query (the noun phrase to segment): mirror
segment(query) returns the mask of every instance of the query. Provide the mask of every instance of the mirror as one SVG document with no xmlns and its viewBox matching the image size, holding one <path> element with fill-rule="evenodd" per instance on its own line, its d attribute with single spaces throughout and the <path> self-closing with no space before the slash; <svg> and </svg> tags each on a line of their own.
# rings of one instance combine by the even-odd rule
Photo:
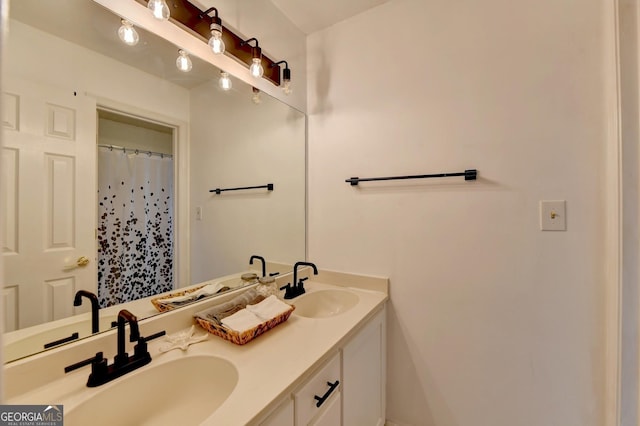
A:
<svg viewBox="0 0 640 426">
<path fill-rule="evenodd" d="M 89 168 L 97 156 L 94 133 L 114 122 L 124 126 L 130 136 L 141 128 L 169 135 L 173 159 L 173 285 L 174 291 L 213 282 L 240 283 L 239 275 L 251 269 L 260 273 L 260 262 L 249 265 L 251 255 L 260 255 L 269 262 L 268 272 L 287 272 L 294 262 L 305 259 L 306 118 L 304 114 L 261 92 L 261 103 L 252 103 L 253 88 L 232 77 L 233 90 L 223 92 L 218 85 L 219 69 L 192 55 L 193 69 L 188 73 L 179 72 L 175 65 L 179 47 L 139 27 L 140 42 L 135 46 L 125 46 L 116 36 L 121 19 L 91 0 L 11 0 L 8 43 L 3 53 L 3 195 L 6 207 L 4 229 L 5 286 L 3 290 L 5 309 L 5 358 L 6 362 L 41 350 L 39 343 L 29 349 L 7 349 L 7 342 L 23 342 L 54 330 L 64 336 L 79 331 L 80 338 L 91 333 L 87 300 L 79 307 L 73 307 L 74 292 L 83 288 L 96 293 L 96 238 L 94 234 L 97 224 L 97 168 Z M 127 308 L 141 319 L 158 313 L 148 297 L 126 303 Z M 41 161 L 31 174 L 22 162 L 35 154 L 24 146 L 32 141 L 46 154 L 44 168 Z M 100 331 L 107 330 L 122 304 L 100 310 Z M 37 245 L 24 241 L 33 228 L 26 224 L 34 218 L 44 230 Z M 29 277 L 15 273 L 19 265 L 37 273 L 52 264 L 56 273 Z M 80 185 L 93 196 L 90 204 L 78 192 L 66 191 L 65 181 Z M 89 149 L 76 158 L 67 143 L 89 140 Z M 215 192 L 209 190 L 258 186 L 273 183 L 273 190 L 261 189 Z M 42 237 L 45 251 L 53 260 L 30 255 L 21 261 L 20 256 L 33 249 L 43 251 Z M 78 250 L 82 234 L 90 234 L 89 249 Z M 46 122 L 32 119 L 33 106 Z M 89 265 L 79 266 L 82 256 L 89 258 Z M 129 147 L 129 155 L 135 156 L 134 147 Z M 35 200 L 22 200 L 26 193 Z"/>
</svg>

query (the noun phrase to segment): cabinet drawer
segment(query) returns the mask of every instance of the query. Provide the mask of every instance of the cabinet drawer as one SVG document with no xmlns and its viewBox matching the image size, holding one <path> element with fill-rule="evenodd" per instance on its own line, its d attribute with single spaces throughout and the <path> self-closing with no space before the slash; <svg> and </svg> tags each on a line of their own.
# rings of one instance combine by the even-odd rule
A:
<svg viewBox="0 0 640 426">
<path fill-rule="evenodd" d="M 340 381 L 341 377 L 340 372 L 340 357 L 337 353 L 316 373 L 307 381 L 305 385 L 294 394 L 296 425 L 300 426 L 306 425 L 328 405 L 331 399 L 331 395 L 337 394 L 341 387 Z M 318 398 L 324 398 L 323 401 L 318 401 Z M 319 402 L 321 407 L 317 406 Z"/>
</svg>

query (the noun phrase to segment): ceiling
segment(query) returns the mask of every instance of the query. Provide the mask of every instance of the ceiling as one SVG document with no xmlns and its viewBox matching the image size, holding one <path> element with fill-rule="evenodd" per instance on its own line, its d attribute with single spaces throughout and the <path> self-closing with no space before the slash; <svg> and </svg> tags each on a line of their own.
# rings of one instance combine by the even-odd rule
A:
<svg viewBox="0 0 640 426">
<path fill-rule="evenodd" d="M 324 0 L 320 1 L 316 0 L 271 0 L 272 3 L 295 25 L 306 34 L 310 34 L 328 27 L 384 3 L 389 0 Z"/>
</svg>

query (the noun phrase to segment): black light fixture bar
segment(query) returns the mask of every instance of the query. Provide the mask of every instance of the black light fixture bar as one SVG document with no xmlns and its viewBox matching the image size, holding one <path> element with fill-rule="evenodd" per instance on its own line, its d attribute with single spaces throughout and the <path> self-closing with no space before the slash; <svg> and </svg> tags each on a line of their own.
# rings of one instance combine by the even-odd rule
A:
<svg viewBox="0 0 640 426">
<path fill-rule="evenodd" d="M 357 186 L 359 182 L 374 181 L 399 180 L 413 179 L 434 178 L 453 177 L 460 176 L 464 176 L 465 181 L 472 180 L 476 180 L 477 176 L 477 169 L 468 169 L 463 172 L 417 175 L 399 176 L 385 177 L 365 178 L 353 177 L 345 180 L 345 182 L 349 183 L 353 186 Z"/>
<path fill-rule="evenodd" d="M 199 17 L 202 19 L 205 16 L 209 16 L 211 17 L 213 22 L 216 22 L 221 24 L 221 22 L 218 22 L 220 19 L 218 15 L 218 11 L 217 8 L 213 7 L 210 7 L 210 8 L 200 13 Z M 213 17 L 212 17 L 208 14 L 213 11 L 214 13 Z"/>
<path fill-rule="evenodd" d="M 209 193 L 214 192 L 219 195 L 221 192 L 228 191 L 246 190 L 255 189 L 260 189 L 264 188 L 268 190 L 269 191 L 273 191 L 274 187 L 274 183 L 269 183 L 269 184 L 257 186 L 244 187 L 232 188 L 221 189 L 219 188 L 211 190 L 208 191 L 211 192 Z"/>
<path fill-rule="evenodd" d="M 187 0 L 166 0 L 171 12 L 170 19 L 181 26 L 186 30 L 201 39 L 206 43 L 209 39 L 211 35 L 210 25 L 213 18 L 209 16 Z M 226 46 L 225 52 L 248 66 L 252 65 L 252 47 L 247 44 L 242 44 L 244 40 L 229 29 L 223 25 L 222 38 Z M 277 87 L 281 85 L 280 67 L 273 60 L 262 54 L 262 64 L 264 71 L 263 77 L 275 84 Z M 136 0 L 140 3 L 146 6 L 149 0 Z M 209 11 L 214 10 L 212 7 Z"/>
<path fill-rule="evenodd" d="M 286 60 L 282 60 L 269 65 L 272 67 L 279 66 L 279 65 L 284 63 L 285 67 L 283 71 L 283 80 L 291 80 L 291 71 L 288 66 L 288 64 Z"/>
</svg>

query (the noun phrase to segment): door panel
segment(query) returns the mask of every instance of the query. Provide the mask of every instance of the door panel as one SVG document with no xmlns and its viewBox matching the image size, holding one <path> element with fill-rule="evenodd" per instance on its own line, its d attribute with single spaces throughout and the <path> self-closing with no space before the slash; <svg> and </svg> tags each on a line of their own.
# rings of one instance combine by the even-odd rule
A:
<svg viewBox="0 0 640 426">
<path fill-rule="evenodd" d="M 72 304 L 75 291 L 82 289 L 97 292 L 95 233 L 96 209 L 96 105 L 94 100 L 71 91 L 7 78 L 2 99 L 4 108 L 2 120 L 4 141 L 2 156 L 3 166 L 3 215 L 5 279 L 3 296 L 6 316 L 14 316 L 5 319 L 6 329 L 21 328 L 73 315 L 76 311 Z M 90 262 L 84 266 L 76 267 L 76 260 L 82 256 L 89 258 Z"/>
<path fill-rule="evenodd" d="M 3 222 L 3 253 L 6 255 L 17 254 L 19 250 L 18 245 L 18 181 L 19 159 L 19 153 L 18 149 L 6 148 L 2 150 L 2 171 L 3 195 L 2 200 L 4 208 Z"/>
</svg>

